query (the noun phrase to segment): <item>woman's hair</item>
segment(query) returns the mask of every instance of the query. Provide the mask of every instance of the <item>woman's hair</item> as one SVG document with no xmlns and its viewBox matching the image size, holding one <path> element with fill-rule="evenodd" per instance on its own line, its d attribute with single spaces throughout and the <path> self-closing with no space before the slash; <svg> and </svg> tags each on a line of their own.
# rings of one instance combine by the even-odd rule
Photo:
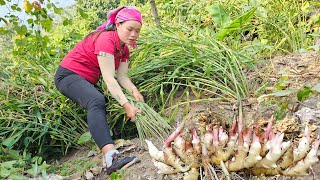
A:
<svg viewBox="0 0 320 180">
<path fill-rule="evenodd" d="M 92 32 L 87 35 L 86 35 L 84 39 L 85 39 L 92 35 L 95 35 L 94 40 L 95 41 L 99 36 L 102 32 L 111 31 L 116 31 L 116 26 L 114 23 L 111 27 L 101 30 L 97 30 Z M 120 22 L 121 25 L 123 22 Z"/>
</svg>

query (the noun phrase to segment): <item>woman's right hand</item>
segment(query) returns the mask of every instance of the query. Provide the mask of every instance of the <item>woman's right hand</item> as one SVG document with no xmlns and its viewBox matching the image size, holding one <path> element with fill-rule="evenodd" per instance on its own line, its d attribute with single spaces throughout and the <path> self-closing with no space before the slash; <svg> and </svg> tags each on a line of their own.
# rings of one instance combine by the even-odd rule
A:
<svg viewBox="0 0 320 180">
<path fill-rule="evenodd" d="M 130 121 L 135 121 L 135 117 L 137 113 L 140 114 L 141 114 L 141 110 L 136 107 L 132 105 L 128 102 L 126 102 L 123 106 L 124 110 L 125 109 L 127 116 L 132 120 Z"/>
</svg>

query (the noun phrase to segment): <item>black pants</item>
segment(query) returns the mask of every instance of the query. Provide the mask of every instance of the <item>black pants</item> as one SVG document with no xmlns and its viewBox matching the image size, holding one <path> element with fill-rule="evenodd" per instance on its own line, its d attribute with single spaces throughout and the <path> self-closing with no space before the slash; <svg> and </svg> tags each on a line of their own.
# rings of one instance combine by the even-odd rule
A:
<svg viewBox="0 0 320 180">
<path fill-rule="evenodd" d="M 100 149 L 105 145 L 110 144 L 115 144 L 110 134 L 109 128 L 106 121 L 106 105 L 105 107 L 106 101 L 104 95 L 95 88 L 94 85 L 89 82 L 82 77 L 75 73 L 63 67 L 59 66 L 59 67 L 55 75 L 55 84 L 57 88 L 61 93 L 75 102 L 79 105 L 87 110 L 87 121 L 90 132 L 93 138 Z"/>
</svg>

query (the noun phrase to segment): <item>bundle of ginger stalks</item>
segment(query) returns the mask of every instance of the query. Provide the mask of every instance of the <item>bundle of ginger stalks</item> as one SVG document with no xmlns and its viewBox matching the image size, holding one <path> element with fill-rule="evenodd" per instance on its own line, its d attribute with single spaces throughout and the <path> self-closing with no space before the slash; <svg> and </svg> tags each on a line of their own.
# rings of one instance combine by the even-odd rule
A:
<svg viewBox="0 0 320 180">
<path fill-rule="evenodd" d="M 173 128 L 169 125 L 167 120 L 162 117 L 149 106 L 145 103 L 140 101 L 137 105 L 138 108 L 142 111 L 141 115 L 137 115 L 135 120 L 138 132 L 139 137 L 142 143 L 146 138 L 150 138 L 152 137 L 156 138 L 163 139 L 169 134 L 172 129 Z"/>
<path fill-rule="evenodd" d="M 275 175 L 280 174 L 290 176 L 295 176 L 306 175 L 308 171 L 318 160 L 317 153 L 320 142 L 319 137 L 312 142 L 310 135 L 310 130 L 308 126 L 305 127 L 304 135 L 300 140 L 298 144 L 294 144 L 291 140 L 284 141 L 284 134 L 272 129 L 273 119 L 271 117 L 266 128 L 263 132 L 257 122 L 254 127 L 247 129 L 243 128 L 241 120 L 234 118 L 233 124 L 228 131 L 210 122 L 198 122 L 185 125 L 188 122 L 182 122 L 169 137 L 165 140 L 163 148 L 160 152 L 150 141 L 146 140 L 147 145 L 154 164 L 158 169 L 160 173 L 171 175 L 181 175 L 186 180 L 191 180 L 205 177 L 206 180 L 211 179 L 218 179 L 214 167 L 220 168 L 224 173 L 225 179 L 231 179 L 229 172 L 248 171 L 256 175 Z"/>
<path fill-rule="evenodd" d="M 166 119 L 161 116 L 155 111 L 149 105 L 144 102 L 139 102 L 135 103 L 132 97 L 128 97 L 128 99 L 132 101 L 130 102 L 133 104 L 142 111 L 142 113 L 136 115 L 135 123 L 136 125 L 140 141 L 141 142 L 142 142 L 147 138 L 154 138 L 163 139 L 168 136 L 168 135 L 173 128 L 172 127 L 168 122 Z"/>
</svg>

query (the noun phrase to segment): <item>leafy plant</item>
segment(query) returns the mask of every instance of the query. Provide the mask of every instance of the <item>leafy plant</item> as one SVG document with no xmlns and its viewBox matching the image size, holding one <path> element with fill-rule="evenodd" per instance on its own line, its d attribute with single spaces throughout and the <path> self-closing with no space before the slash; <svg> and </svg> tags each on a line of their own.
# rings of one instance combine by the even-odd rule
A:
<svg viewBox="0 0 320 180">
<path fill-rule="evenodd" d="M 62 164 L 55 163 L 46 170 L 49 172 L 53 172 L 62 176 L 67 179 L 72 179 L 77 178 L 80 176 L 84 177 L 83 176 L 86 172 L 87 171 L 92 168 L 99 168 L 98 166 L 99 162 L 98 161 L 88 157 L 86 156 L 88 155 L 84 154 L 80 157 L 74 158 L 74 157 L 65 162 L 61 163 Z"/>
<path fill-rule="evenodd" d="M 162 99 L 163 107 L 170 104 L 164 97 L 173 97 L 178 90 L 184 88 L 191 90 L 197 98 L 201 98 L 201 94 L 208 93 L 213 97 L 222 98 L 228 100 L 246 97 L 248 92 L 247 82 L 241 69 L 241 67 L 254 62 L 244 56 L 239 54 L 235 51 L 229 49 L 214 39 L 208 31 L 193 31 L 187 28 L 180 27 L 175 30 L 160 30 L 162 31 L 153 30 L 144 35 L 146 40 L 142 40 L 140 47 L 133 55 L 134 60 L 132 69 L 129 73 L 132 78 L 136 81 L 142 92 L 153 96 L 146 99 Z M 153 52 L 151 55 L 149 52 Z"/>
<path fill-rule="evenodd" d="M 28 12 L 26 24 L 20 24 L 12 19 L 10 21 L 12 24 L 8 26 L 6 31 L 1 31 L 3 37 L 12 36 L 12 44 L 8 43 L 9 48 L 13 52 L 1 61 L 6 61 L 0 74 L 2 79 L 0 96 L 2 100 L 0 104 L 1 112 L 0 135 L 3 139 L 1 144 L 10 149 L 23 149 L 27 148 L 29 152 L 38 154 L 46 158 L 52 155 L 62 154 L 66 153 L 69 148 L 78 146 L 77 141 L 80 135 L 87 131 L 87 126 L 84 120 L 85 116 L 83 111 L 65 98 L 55 89 L 53 81 L 53 74 L 58 66 L 56 62 L 62 58 L 51 43 L 50 38 L 46 35 L 53 29 L 53 20 L 52 13 L 60 15 L 62 11 L 53 4 L 49 2 L 38 10 L 33 7 L 32 11 Z"/>
<path fill-rule="evenodd" d="M 32 157 L 31 152 L 30 154 L 27 150 L 21 151 L 14 150 L 6 148 L 2 146 L 0 146 L 0 178 L 9 179 L 28 179 L 28 177 L 35 177 L 41 174 L 42 174 L 43 177 L 46 177 L 46 170 L 48 166 L 46 165 L 46 161 L 43 161 L 43 158 L 36 156 Z"/>
<path fill-rule="evenodd" d="M 264 95 L 259 99 L 265 98 L 269 98 L 272 97 L 278 100 L 278 104 L 277 106 L 278 108 L 276 109 L 275 116 L 277 120 L 283 119 L 283 118 L 286 114 L 288 110 L 291 111 L 295 111 L 294 107 L 293 109 L 289 108 L 289 104 L 290 106 L 292 104 L 292 100 L 296 100 L 300 103 L 301 103 L 311 95 L 314 94 L 319 94 L 320 92 L 320 83 L 317 84 L 311 87 L 307 85 L 305 85 L 302 87 L 298 89 L 284 89 L 270 94 Z"/>
<path fill-rule="evenodd" d="M 110 176 L 110 180 L 122 180 L 124 177 L 124 170 L 118 170 L 120 171 L 113 172 Z"/>
<path fill-rule="evenodd" d="M 252 9 L 240 16 L 235 19 L 236 20 L 231 21 L 227 14 L 225 12 L 222 6 L 218 3 L 211 5 L 208 10 L 216 24 L 218 24 L 218 27 L 220 27 L 220 30 L 217 32 L 216 37 L 217 39 L 221 41 L 229 34 L 236 30 L 238 30 L 244 27 L 244 25 L 248 22 L 250 22 L 251 18 L 256 11 L 257 9 L 257 7 L 252 8 Z"/>
</svg>

